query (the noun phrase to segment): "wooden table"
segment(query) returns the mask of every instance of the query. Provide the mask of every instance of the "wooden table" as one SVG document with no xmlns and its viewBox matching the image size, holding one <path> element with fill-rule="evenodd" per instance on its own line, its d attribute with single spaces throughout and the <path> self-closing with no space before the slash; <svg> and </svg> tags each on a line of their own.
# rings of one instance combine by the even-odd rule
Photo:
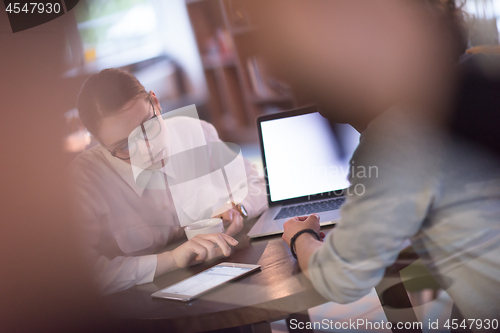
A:
<svg viewBox="0 0 500 333">
<path fill-rule="evenodd" d="M 300 270 L 297 261 L 293 258 L 289 249 L 279 235 L 250 240 L 246 235 L 256 220 L 252 220 L 246 223 L 241 233 L 235 237 L 240 241 L 228 258 L 218 258 L 205 263 L 167 273 L 158 278 L 152 283 L 134 287 L 130 289 L 104 298 L 104 305 L 115 317 L 119 318 L 121 324 L 125 323 L 125 329 L 134 332 L 181 332 L 186 333 L 224 330 L 224 332 L 266 332 L 271 333 L 270 322 L 282 319 L 296 319 L 302 322 L 310 321 L 306 310 L 328 301 L 315 291 L 311 283 Z M 186 303 L 172 300 L 152 299 L 151 294 L 224 261 L 237 263 L 258 264 L 262 266 L 261 270 L 206 294 L 195 300 Z M 384 278 L 376 288 L 388 320 L 392 322 L 402 321 L 417 322 L 415 314 L 399 275 L 399 270 L 409 265 L 418 258 L 409 248 L 400 253 L 399 259 L 391 266 L 387 268 Z M 313 332 L 310 330 L 301 330 L 295 329 L 294 332 Z M 409 332 L 406 330 L 399 330 L 392 328 L 393 332 Z M 333 228 L 328 227 L 321 230 L 327 232 Z M 410 332 L 421 332 L 421 330 L 413 330 Z"/>
<path fill-rule="evenodd" d="M 137 286 L 125 291 L 106 297 L 105 304 L 113 314 L 121 318 L 126 318 L 128 328 L 142 332 L 198 332 L 222 329 L 247 325 L 253 325 L 253 331 L 270 332 L 269 322 L 286 318 L 291 315 L 302 320 L 308 320 L 307 309 L 328 302 L 315 291 L 311 283 L 300 270 L 298 265 L 280 236 L 273 236 L 254 240 L 250 240 L 246 235 L 255 220 L 246 223 L 243 231 L 236 237 L 239 242 L 230 257 L 217 259 L 198 265 L 168 273 L 155 279 L 153 283 Z M 258 264 L 262 266 L 262 270 L 206 294 L 195 300 L 186 303 L 152 298 L 151 294 L 224 261 L 237 263 Z"/>
</svg>

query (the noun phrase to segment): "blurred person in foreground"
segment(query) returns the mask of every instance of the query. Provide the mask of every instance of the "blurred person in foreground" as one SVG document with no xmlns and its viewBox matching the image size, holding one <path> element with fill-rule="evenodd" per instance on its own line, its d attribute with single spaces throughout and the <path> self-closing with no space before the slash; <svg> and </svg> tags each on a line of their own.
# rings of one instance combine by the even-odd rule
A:
<svg viewBox="0 0 500 333">
<path fill-rule="evenodd" d="M 500 170 L 498 160 L 480 147 L 447 133 L 445 126 L 452 108 L 456 63 L 466 44 L 461 34 L 454 1 L 330 0 L 257 1 L 248 2 L 248 8 L 262 32 L 255 32 L 254 45 L 279 77 L 290 83 L 299 101 L 317 103 L 323 115 L 334 121 L 349 123 L 361 133 L 360 143 L 352 158 L 349 179 L 352 187 L 365 191 L 347 191 L 347 199 L 341 210 L 341 218 L 322 243 L 319 239 L 320 227 L 317 215 L 293 218 L 285 223 L 283 239 L 296 252 L 300 267 L 321 294 L 334 302 L 349 303 L 361 298 L 380 282 L 387 267 L 394 263 L 405 242 L 410 239 L 414 248 L 438 282 L 448 292 L 465 318 L 494 320 L 500 316 Z M 367 178 L 366 174 L 351 171 L 378 167 L 378 177 Z"/>
<path fill-rule="evenodd" d="M 219 216 L 229 225 L 225 233 L 197 235 L 171 251 L 160 252 L 170 242 L 182 239 L 184 233 L 167 181 L 168 170 L 166 164 L 173 153 L 187 151 L 201 143 L 222 143 L 214 127 L 208 123 L 194 118 L 179 116 L 164 120 L 161 115 L 160 103 L 153 91 L 147 92 L 137 79 L 129 73 L 115 69 L 106 69 L 90 77 L 84 84 L 78 97 L 77 106 L 83 123 L 100 144 L 80 154 L 72 163 L 72 179 L 76 194 L 77 217 L 84 229 L 88 251 L 87 256 L 94 265 L 93 273 L 102 292 L 108 294 L 153 281 L 154 277 L 174 269 L 185 267 L 197 262 L 209 260 L 222 254 L 229 256 L 237 241 L 230 236 L 237 234 L 243 227 L 243 209 L 248 209 L 249 216 L 255 216 L 265 208 L 265 191 L 250 191 L 243 202 L 219 211 Z M 186 196 L 195 203 L 190 205 L 192 216 L 200 216 L 203 202 L 193 200 L 197 195 L 196 191 L 205 190 L 204 197 L 200 200 L 211 201 L 206 195 L 216 196 L 215 191 L 190 187 L 185 184 Z M 257 178 L 245 160 L 247 183 L 255 183 Z M 211 213 L 217 207 L 208 207 Z"/>
</svg>

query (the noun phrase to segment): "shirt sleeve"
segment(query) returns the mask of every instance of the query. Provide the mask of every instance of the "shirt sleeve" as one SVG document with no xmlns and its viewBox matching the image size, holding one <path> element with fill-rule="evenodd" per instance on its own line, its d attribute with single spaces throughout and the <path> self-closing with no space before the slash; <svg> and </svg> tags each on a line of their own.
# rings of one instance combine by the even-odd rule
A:
<svg viewBox="0 0 500 333">
<path fill-rule="evenodd" d="M 244 159 L 248 188 L 248 193 L 244 200 L 240 202 L 246 209 L 250 217 L 255 217 L 261 214 L 267 207 L 267 199 L 264 178 L 260 175 L 258 166 L 249 162 L 248 160 Z M 217 132 L 214 126 L 207 122 L 201 121 L 202 126 L 207 142 L 222 142 L 219 137 Z M 228 151 L 231 148 L 227 147 Z"/>
<path fill-rule="evenodd" d="M 152 282 L 156 271 L 157 259 L 156 255 L 133 256 L 133 257 L 107 255 L 100 252 L 99 247 L 102 232 L 106 225 L 107 211 L 105 200 L 93 184 L 88 175 L 89 171 L 93 169 L 91 165 L 87 168 L 73 161 L 71 170 L 72 180 L 72 188 L 74 192 L 74 216 L 80 231 L 80 237 L 84 257 L 91 270 L 93 278 L 102 294 L 107 295 L 130 288 L 136 285 Z"/>
<path fill-rule="evenodd" d="M 335 302 L 342 303 L 352 302 L 369 293 L 381 280 L 387 267 L 394 263 L 404 243 L 418 232 L 432 204 L 436 180 L 433 176 L 438 160 L 429 147 L 436 147 L 436 142 L 427 134 L 392 118 L 388 120 L 383 118 L 372 123 L 362 136 L 360 144 L 352 158 L 349 178 L 351 185 L 347 193 L 346 202 L 341 209 L 341 218 L 336 227 L 327 236 L 322 247 L 310 257 L 309 271 L 313 285 L 323 296 Z"/>
<path fill-rule="evenodd" d="M 131 288 L 133 286 L 152 282 L 155 274 L 157 262 L 157 255 L 151 255 L 132 257 L 125 257 L 121 256 L 111 259 L 109 259 L 101 255 L 98 258 L 93 267 L 93 274 L 97 279 L 101 293 L 106 295 Z"/>
</svg>

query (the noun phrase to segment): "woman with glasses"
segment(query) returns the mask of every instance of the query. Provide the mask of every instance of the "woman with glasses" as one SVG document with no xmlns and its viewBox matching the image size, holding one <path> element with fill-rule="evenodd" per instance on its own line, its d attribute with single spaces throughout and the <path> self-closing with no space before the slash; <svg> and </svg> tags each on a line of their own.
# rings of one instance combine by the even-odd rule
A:
<svg viewBox="0 0 500 333">
<path fill-rule="evenodd" d="M 149 94 L 134 76 L 116 69 L 107 69 L 90 77 L 84 84 L 78 97 L 77 106 L 82 122 L 100 144 L 78 156 L 72 163 L 72 178 L 77 196 L 77 218 L 83 227 L 89 258 L 92 262 L 95 276 L 103 293 L 108 294 L 153 281 L 154 277 L 174 269 L 179 268 L 223 254 L 228 256 L 237 241 L 231 237 L 242 229 L 244 215 L 257 216 L 266 206 L 265 191 L 255 172 L 245 160 L 249 189 L 247 197 L 240 203 L 220 214 L 228 226 L 225 233 L 198 235 L 171 251 L 159 253 L 167 244 L 184 236 L 168 186 L 158 186 L 166 176 L 165 160 L 173 153 L 196 146 L 197 142 L 216 143 L 221 142 L 214 127 L 206 122 L 186 117 L 174 117 L 168 120 L 162 118 L 159 100 L 151 90 Z"/>
</svg>

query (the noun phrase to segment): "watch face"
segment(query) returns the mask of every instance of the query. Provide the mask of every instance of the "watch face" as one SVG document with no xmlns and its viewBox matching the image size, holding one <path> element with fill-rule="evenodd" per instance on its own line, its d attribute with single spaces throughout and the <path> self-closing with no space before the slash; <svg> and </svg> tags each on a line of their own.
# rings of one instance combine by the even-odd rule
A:
<svg viewBox="0 0 500 333">
<path fill-rule="evenodd" d="M 238 204 L 240 212 L 243 217 L 248 217 L 248 214 L 244 206 L 240 204 L 239 206 Z"/>
</svg>

